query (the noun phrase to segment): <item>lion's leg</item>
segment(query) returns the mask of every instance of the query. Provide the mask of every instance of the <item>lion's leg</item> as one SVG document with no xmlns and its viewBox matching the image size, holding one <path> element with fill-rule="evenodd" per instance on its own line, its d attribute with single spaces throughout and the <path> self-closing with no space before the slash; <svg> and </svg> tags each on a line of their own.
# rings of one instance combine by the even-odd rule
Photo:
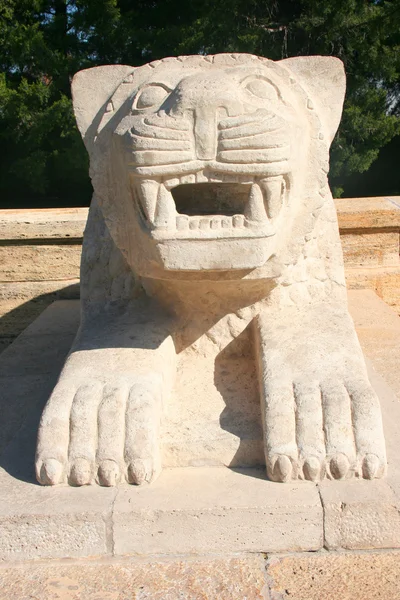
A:
<svg viewBox="0 0 400 600">
<path fill-rule="evenodd" d="M 114 485 L 123 480 L 138 484 L 154 479 L 160 472 L 159 428 L 162 415 L 163 402 L 167 399 L 174 375 L 175 351 L 173 342 L 162 326 L 155 323 L 130 323 L 125 314 L 123 321 L 109 319 L 103 331 L 97 320 L 93 327 L 82 331 L 66 363 L 57 385 L 44 410 L 39 429 L 36 462 L 37 478 L 41 484 L 52 485 L 67 481 L 75 486 L 96 482 L 107 486 Z"/>
<path fill-rule="evenodd" d="M 271 480 L 282 481 L 298 478 L 318 480 L 326 476 L 337 479 L 355 476 L 370 479 L 383 476 L 386 466 L 385 447 L 379 401 L 369 382 L 362 354 L 351 319 L 345 308 L 324 304 L 303 309 L 287 308 L 273 315 L 261 314 L 256 321 L 256 334 L 267 471 Z"/>
</svg>

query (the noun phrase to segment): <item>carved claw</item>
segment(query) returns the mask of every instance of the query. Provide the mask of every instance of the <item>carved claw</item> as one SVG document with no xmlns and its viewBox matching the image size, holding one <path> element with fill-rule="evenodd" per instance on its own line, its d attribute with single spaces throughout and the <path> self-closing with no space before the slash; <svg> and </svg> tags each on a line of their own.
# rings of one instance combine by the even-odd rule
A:
<svg viewBox="0 0 400 600">
<path fill-rule="evenodd" d="M 105 460 L 99 465 L 98 472 L 98 478 L 100 485 L 107 487 L 112 487 L 118 484 L 120 477 L 120 470 L 118 465 L 115 461 L 111 460 Z"/>
<path fill-rule="evenodd" d="M 44 461 L 40 467 L 39 478 L 41 485 L 56 485 L 61 482 L 63 473 L 63 466 L 58 460 L 50 458 Z"/>
<path fill-rule="evenodd" d="M 79 486 L 86 485 L 90 484 L 93 477 L 93 469 L 92 465 L 90 461 L 84 458 L 77 458 L 70 468 L 69 483 L 72 485 Z"/>
<path fill-rule="evenodd" d="M 321 464 L 317 457 L 311 456 L 305 460 L 303 467 L 303 471 L 305 479 L 312 481 L 318 481 L 320 478 Z"/>
<path fill-rule="evenodd" d="M 151 460 L 137 459 L 132 461 L 128 468 L 128 479 L 129 483 L 137 485 L 141 485 L 146 482 L 151 482 L 154 477 L 152 462 Z"/>
<path fill-rule="evenodd" d="M 334 479 L 344 479 L 349 471 L 350 465 L 348 458 L 343 454 L 339 453 L 330 460 L 330 470 L 331 474 Z"/>
<path fill-rule="evenodd" d="M 377 477 L 381 465 L 379 459 L 376 455 L 372 454 L 367 454 L 363 460 L 362 469 L 362 474 L 365 479 L 373 479 Z"/>
<path fill-rule="evenodd" d="M 292 464 L 288 456 L 284 455 L 278 455 L 275 461 L 271 461 L 273 466 L 270 470 L 270 477 L 273 481 L 280 482 L 286 482 L 290 480 L 292 475 Z"/>
</svg>

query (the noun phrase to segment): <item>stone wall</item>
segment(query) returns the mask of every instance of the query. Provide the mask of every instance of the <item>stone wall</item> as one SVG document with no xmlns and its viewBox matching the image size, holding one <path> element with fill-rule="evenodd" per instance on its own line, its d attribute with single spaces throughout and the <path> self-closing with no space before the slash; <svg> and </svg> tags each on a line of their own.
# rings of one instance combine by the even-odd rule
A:
<svg viewBox="0 0 400 600">
<path fill-rule="evenodd" d="M 0 210 L 0 351 L 5 347 L 50 303 L 57 298 L 79 298 L 79 266 L 82 240 L 88 209 L 84 208 L 67 209 Z M 340 230 L 345 260 L 348 286 L 354 289 L 370 288 L 400 313 L 400 261 L 399 252 L 400 230 L 400 197 L 380 197 L 376 198 L 357 198 L 336 200 Z"/>
<path fill-rule="evenodd" d="M 400 197 L 390 197 L 340 199 L 336 201 L 341 238 L 344 255 L 347 285 L 351 289 L 372 289 L 387 303 L 400 313 L 400 258 L 399 254 L 400 244 Z"/>
</svg>

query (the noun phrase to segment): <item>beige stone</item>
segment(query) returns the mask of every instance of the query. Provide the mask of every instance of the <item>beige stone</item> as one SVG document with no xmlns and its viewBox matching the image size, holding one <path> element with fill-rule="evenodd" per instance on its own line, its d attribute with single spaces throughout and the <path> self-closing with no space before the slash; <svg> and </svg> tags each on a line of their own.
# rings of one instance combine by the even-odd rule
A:
<svg viewBox="0 0 400 600">
<path fill-rule="evenodd" d="M 0 430 L 0 453 L 2 452 L 24 422 L 29 414 L 36 409 L 42 410 L 46 397 L 51 391 L 57 381 L 57 377 L 70 348 L 79 324 L 79 301 L 58 301 L 48 307 L 34 323 L 25 329 L 18 340 L 1 353 L 0 368 L 0 412 L 2 416 Z M 37 421 L 32 426 L 37 429 Z"/>
<path fill-rule="evenodd" d="M 400 265 L 388 267 L 348 268 L 346 272 L 346 280 L 347 284 L 350 289 L 360 290 L 369 289 L 373 291 L 397 312 L 400 315 Z"/>
<path fill-rule="evenodd" d="M 400 571 L 399 552 L 375 553 L 319 553 L 295 554 L 288 556 L 268 556 L 266 562 L 261 555 L 220 556 L 195 558 L 189 557 L 166 560 L 157 559 L 145 560 L 132 559 L 77 561 L 55 561 L 44 563 L 33 563 L 17 566 L 7 564 L 0 568 L 1 589 L 0 600 L 14 598 L 39 598 L 43 600 L 112 600 L 176 600 L 184 598 L 188 600 L 251 600 L 262 599 L 281 600 L 288 598 L 295 600 L 372 600 L 399 600 L 400 594 L 398 583 Z"/>
<path fill-rule="evenodd" d="M 33 565 L 17 568 L 7 567 L 0 570 L 0 574 L 3 584 L 0 591 L 0 600 L 7 600 L 11 598 L 39 598 L 43 600 L 116 600 L 208 600 L 260 600 L 265 599 L 265 581 L 264 562 L 261 556 L 224 557 L 162 561 L 141 562 L 128 560 L 122 561 L 112 561 L 76 562 L 71 565 L 65 563 Z"/>
<path fill-rule="evenodd" d="M 350 311 L 355 324 L 360 342 L 365 353 L 372 362 L 376 370 L 381 373 L 387 383 L 400 395 L 400 317 L 374 293 L 370 290 L 352 290 L 348 297 Z"/>
<path fill-rule="evenodd" d="M 400 196 L 393 196 L 391 197 L 374 197 L 344 198 L 336 199 L 335 203 L 338 214 L 338 220 L 341 233 L 345 234 L 349 231 L 364 230 L 400 230 Z"/>
<path fill-rule="evenodd" d="M 0 246 L 0 282 L 20 281 L 62 280 L 75 278 L 79 268 L 81 253 L 81 248 L 79 244 L 74 245 L 64 245 L 60 246 L 50 245 L 26 245 Z"/>
<path fill-rule="evenodd" d="M 49 496 L 42 488 L 10 477 L 3 472 L 1 476 L 3 485 L 0 495 L 0 560 L 21 561 L 40 558 L 82 557 L 111 554 L 110 516 L 115 490 L 105 490 L 103 495 L 94 494 L 94 488 L 85 487 L 73 494 L 66 488 L 60 488 L 57 493 Z"/>
<path fill-rule="evenodd" d="M 354 268 L 363 268 L 367 274 L 372 267 L 388 267 L 396 268 L 400 273 L 400 198 L 396 197 L 366 198 L 339 199 L 335 201 L 338 214 L 338 218 L 344 257 L 347 268 L 347 274 L 351 273 Z M 350 285 L 354 284 L 350 279 Z"/>
<path fill-rule="evenodd" d="M 342 255 L 335 210 L 328 184 L 329 147 L 339 124 L 346 85 L 342 63 L 333 57 L 298 57 L 276 62 L 247 54 L 169 58 L 136 68 L 120 65 L 98 67 L 77 73 L 72 85 L 75 116 L 89 155 L 94 197 L 85 232 L 81 267 L 82 323 L 73 347 L 40 421 L 36 459 L 37 480 L 46 486 L 60 483 L 114 485 L 127 481 L 136 485 L 155 480 L 163 466 L 187 463 L 192 439 L 182 436 L 183 457 L 171 442 L 165 455 L 161 440 L 174 437 L 166 412 L 181 404 L 185 407 L 174 411 L 175 423 L 193 418 L 193 404 L 205 404 L 195 435 L 199 454 L 195 464 L 248 466 L 265 462 L 269 480 L 278 481 L 360 478 L 377 479 L 386 473 L 386 458 L 379 401 L 368 380 L 365 364 L 347 308 Z M 222 440 L 209 444 L 218 416 Z"/>
<path fill-rule="evenodd" d="M 270 600 L 282 600 L 286 599 L 303 600 L 400 600 L 399 578 L 400 574 L 400 555 L 397 551 L 386 553 L 325 553 L 309 555 L 296 555 L 281 557 L 271 557 L 267 562 L 268 587 Z"/>
<path fill-rule="evenodd" d="M 387 479 L 378 481 L 326 481 L 318 487 L 313 482 L 291 482 L 284 486 L 267 480 L 263 469 L 239 469 L 232 471 L 224 467 L 178 468 L 166 469 L 152 486 L 120 486 L 117 490 L 92 486 L 51 488 L 35 485 L 32 461 L 39 415 L 61 367 L 79 321 L 79 302 L 63 301 L 50 306 L 4 354 L 0 361 L 0 371 L 9 375 L 0 381 L 0 411 L 2 418 L 0 441 L 0 538 L 1 560 L 21 561 L 31 558 L 71 557 L 133 553 L 148 556 L 155 552 L 170 556 L 177 553 L 240 552 L 245 549 L 255 552 L 314 550 L 332 543 L 335 547 L 388 548 L 399 545 L 398 509 L 400 496 L 400 469 L 397 459 L 399 443 L 400 402 L 380 377 L 392 374 L 389 357 L 397 352 L 397 337 L 377 339 L 377 343 L 363 346 L 369 359 L 369 376 L 381 400 L 388 451 L 389 471 Z M 196 420 L 200 420 L 205 407 L 193 401 L 191 418 L 178 423 L 174 417 L 177 406 L 171 408 L 172 425 L 166 448 L 162 437 L 162 451 L 168 457 L 171 447 L 192 465 L 204 449 L 203 440 L 197 436 Z M 349 293 L 352 313 L 361 332 L 375 327 L 373 320 L 399 327 L 400 319 L 369 291 Z M 223 423 L 231 437 L 222 439 L 218 418 L 206 432 L 209 446 L 219 448 L 222 455 L 230 449 L 235 438 L 240 448 L 235 411 L 225 413 Z M 86 518 L 89 522 L 86 543 L 80 532 Z M 188 437 L 193 440 L 190 453 L 184 436 L 189 426 Z M 262 439 L 262 430 L 258 427 L 252 434 Z M 399 392 L 400 381 L 392 378 L 393 386 Z"/>
<path fill-rule="evenodd" d="M 69 281 L 41 282 L 16 282 L 0 283 L 0 352 L 10 345 L 18 335 L 32 323 L 42 312 L 45 308 L 58 299 L 65 298 L 79 298 L 79 280 L 67 280 Z"/>
<path fill-rule="evenodd" d="M 8 241 L 15 244 L 16 240 L 20 240 L 21 243 L 27 240 L 50 240 L 69 239 L 73 241 L 81 241 L 83 234 L 87 218 L 87 208 L 58 208 L 56 209 L 33 209 L 25 210 L 5 209 L 1 210 L 0 225 L 0 239 L 3 242 Z"/>
<path fill-rule="evenodd" d="M 0 211 L 0 351 L 5 348 L 54 300 L 65 297 L 79 297 L 79 270 L 82 238 L 87 216 L 87 209 L 82 208 L 74 209 L 56 209 L 4 210 Z"/>
<path fill-rule="evenodd" d="M 256 552 L 261 550 L 274 552 L 288 550 L 319 550 L 323 544 L 322 512 L 318 492 L 312 483 L 292 483 L 283 488 L 272 482 L 266 482 L 261 471 L 212 468 L 166 469 L 154 485 L 139 488 L 121 487 L 115 501 L 113 517 L 114 523 L 115 553 L 143 555 L 159 554 L 221 552 Z"/>
<path fill-rule="evenodd" d="M 341 240 L 346 264 L 348 268 L 360 267 L 393 266 L 399 263 L 399 231 L 369 232 L 357 231 L 350 234 L 342 235 Z"/>
<path fill-rule="evenodd" d="M 46 516 L 41 517 L 35 516 L 12 519 L 8 518 L 0 520 L 1 539 L 0 544 L 0 560 L 9 559 L 13 561 L 41 558 L 52 558 L 103 555 L 106 551 L 106 534 L 105 523 L 95 515 L 91 515 L 89 511 L 83 511 L 77 516 L 60 516 L 54 515 L 50 522 Z"/>
<path fill-rule="evenodd" d="M 7 276 L 10 281 L 0 284 L 0 351 L 9 345 L 22 330 L 53 300 L 66 297 L 79 297 L 79 273 L 78 256 L 88 213 L 86 208 L 42 209 L 0 210 L 0 237 L 3 246 L 8 246 L 7 259 Z M 347 287 L 351 289 L 372 289 L 400 314 L 400 279 L 399 232 L 400 199 L 396 197 L 356 198 L 335 200 L 343 249 Z M 27 244 L 31 249 L 40 242 L 46 242 L 46 257 L 42 254 L 32 273 L 19 267 L 18 252 L 12 252 L 11 247 Z M 66 272 L 64 262 L 55 260 L 61 246 L 68 245 L 67 252 L 71 252 L 70 242 L 74 242 L 75 257 L 73 263 L 76 279 L 62 280 L 61 275 Z M 50 262 L 54 266 L 50 273 L 48 268 Z M 48 280 L 51 275 L 56 280 Z M 28 281 L 18 281 L 24 277 Z M 35 278 L 41 281 L 30 281 Z M 54 257 L 52 249 L 54 244 Z"/>
<path fill-rule="evenodd" d="M 381 481 L 377 487 L 376 482 L 365 488 L 365 482 L 349 482 L 345 488 L 336 482 L 329 482 L 328 487 L 325 482 L 321 482 L 320 491 L 324 509 L 324 521 L 325 547 L 330 550 L 340 548 L 353 549 L 400 548 L 400 525 L 399 500 L 389 486 Z"/>
<path fill-rule="evenodd" d="M 53 301 L 60 298 L 79 297 L 79 272 L 82 238 L 87 216 L 87 209 L 82 208 L 74 209 L 56 209 L 4 210 L 0 211 L 0 352 L 4 349 Z"/>
<path fill-rule="evenodd" d="M 400 199 L 396 197 L 356 198 L 335 200 L 344 255 L 345 264 L 348 270 L 353 271 L 354 265 L 359 265 L 365 277 L 371 279 L 374 272 L 376 272 L 376 279 L 384 278 L 386 271 L 388 277 L 395 270 L 400 274 L 399 247 L 400 215 Z M 51 251 L 50 245 L 54 244 L 54 252 L 57 253 L 60 245 L 81 244 L 89 210 L 85 208 L 67 209 L 56 209 L 4 210 L 0 211 L 0 237 L 3 246 L 17 246 L 25 243 L 30 247 L 47 242 L 47 257 Z M 17 257 L 9 250 L 7 257 L 8 272 L 14 271 L 13 281 L 23 277 L 30 279 L 29 273 L 23 273 L 18 266 Z M 388 302 L 385 294 L 387 286 L 379 287 L 378 281 L 373 289 Z M 43 259 L 41 281 L 49 277 L 46 263 Z M 387 264 L 387 269 L 370 270 L 372 264 Z M 398 282 L 393 281 L 393 295 L 398 300 Z M 60 273 L 55 272 L 56 279 L 61 279 L 62 264 L 60 264 Z M 348 284 L 353 287 L 353 279 L 348 278 Z M 75 278 L 79 277 L 79 269 L 76 268 Z M 372 287 L 371 283 L 366 283 L 363 287 Z M 17 289 L 20 284 L 16 282 L 13 286 Z M 354 282 L 359 288 L 361 283 Z M 395 247 L 397 238 L 397 253 Z M 388 260 L 394 260 L 390 265 Z M 389 303 L 393 304 L 391 298 Z"/>
</svg>

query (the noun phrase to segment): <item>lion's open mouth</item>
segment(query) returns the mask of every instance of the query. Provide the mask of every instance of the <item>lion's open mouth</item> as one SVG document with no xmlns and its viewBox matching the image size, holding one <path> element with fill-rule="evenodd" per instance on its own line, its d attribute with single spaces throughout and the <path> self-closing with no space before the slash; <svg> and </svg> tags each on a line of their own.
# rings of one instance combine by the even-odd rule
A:
<svg viewBox="0 0 400 600">
<path fill-rule="evenodd" d="M 201 172 L 194 174 L 188 174 L 165 180 L 145 180 L 135 183 L 139 208 L 145 225 L 155 239 L 164 239 L 173 237 L 178 239 L 256 237 L 267 237 L 275 234 L 274 222 L 286 201 L 288 191 L 286 177 L 280 176 L 263 178 L 246 175 L 231 175 Z"/>
</svg>

